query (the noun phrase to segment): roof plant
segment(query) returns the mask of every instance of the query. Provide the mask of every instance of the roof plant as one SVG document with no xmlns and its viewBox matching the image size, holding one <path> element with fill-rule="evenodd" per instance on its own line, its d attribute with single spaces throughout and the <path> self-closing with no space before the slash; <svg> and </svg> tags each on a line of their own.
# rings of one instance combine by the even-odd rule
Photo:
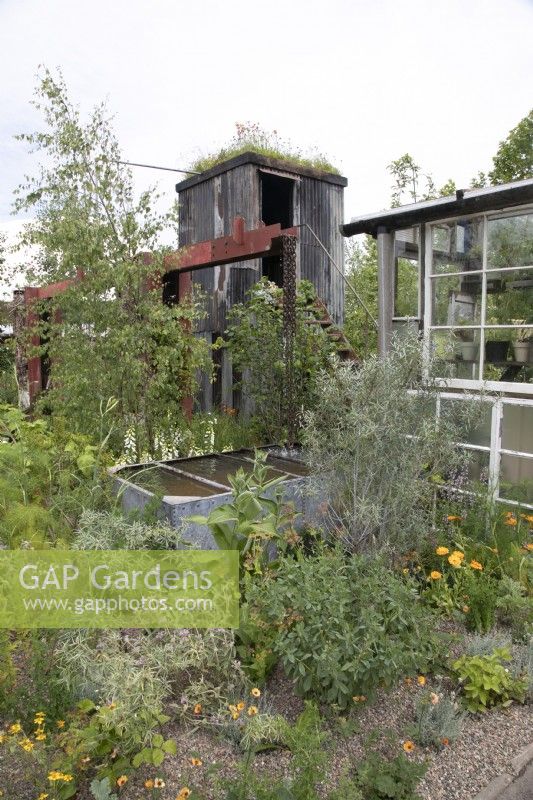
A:
<svg viewBox="0 0 533 800">
<path fill-rule="evenodd" d="M 331 164 L 326 156 L 316 150 L 305 151 L 288 140 L 282 139 L 276 130 L 268 131 L 262 128 L 259 124 L 250 122 L 235 123 L 236 131 L 230 142 L 219 150 L 200 157 L 191 164 L 191 170 L 203 172 L 225 161 L 247 152 L 253 152 L 268 157 L 284 161 L 290 165 L 310 168 L 339 175 L 339 170 Z"/>
</svg>

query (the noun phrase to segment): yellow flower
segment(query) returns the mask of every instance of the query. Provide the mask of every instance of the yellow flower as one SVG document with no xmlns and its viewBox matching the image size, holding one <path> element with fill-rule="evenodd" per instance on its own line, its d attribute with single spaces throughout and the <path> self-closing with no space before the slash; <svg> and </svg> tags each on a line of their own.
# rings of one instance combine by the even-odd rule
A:
<svg viewBox="0 0 533 800">
<path fill-rule="evenodd" d="M 202 711 L 202 706 L 200 703 L 196 703 L 198 704 L 195 704 L 193 711 L 195 715 L 199 715 Z"/>
<path fill-rule="evenodd" d="M 438 546 L 435 551 L 437 555 L 442 556 L 446 555 L 450 552 L 448 548 L 443 546 Z"/>
<path fill-rule="evenodd" d="M 237 704 L 236 708 L 239 712 L 245 709 L 245 703 L 241 701 Z"/>
<path fill-rule="evenodd" d="M 252 688 L 250 693 L 253 697 L 258 698 L 261 696 L 261 692 L 259 688 Z"/>
<path fill-rule="evenodd" d="M 190 759 L 191 766 L 202 766 L 203 763 L 201 759 L 200 758 L 192 757 Z"/>
<path fill-rule="evenodd" d="M 9 726 L 8 731 L 12 734 L 16 734 L 22 731 L 22 726 L 18 722 Z"/>
<path fill-rule="evenodd" d="M 165 786 L 166 785 L 164 780 L 157 778 L 154 781 L 154 788 L 164 788 Z"/>
<path fill-rule="evenodd" d="M 117 780 L 116 782 L 119 787 L 122 787 L 128 781 L 128 777 L 125 775 L 121 775 Z"/>
<path fill-rule="evenodd" d="M 453 551 L 451 555 L 448 558 L 448 562 L 454 567 L 460 567 L 464 558 L 464 553 L 457 551 Z"/>
<path fill-rule="evenodd" d="M 481 571 L 483 568 L 481 564 L 477 561 L 473 559 L 470 563 L 470 566 L 472 569 L 479 570 Z"/>
<path fill-rule="evenodd" d="M 150 789 L 154 788 L 154 782 L 152 779 L 148 779 L 144 782 L 144 786 L 146 789 Z"/>
<path fill-rule="evenodd" d="M 176 798 L 176 800 L 187 800 L 187 799 L 191 794 L 191 790 L 187 787 L 183 787 L 178 794 Z"/>
<path fill-rule="evenodd" d="M 426 680 L 425 676 L 421 675 L 420 674 L 417 678 L 417 682 L 420 686 L 424 686 L 426 684 Z"/>
<path fill-rule="evenodd" d="M 430 578 L 433 580 L 438 580 L 442 578 L 442 573 L 436 570 L 432 570 L 430 574 Z"/>
<path fill-rule="evenodd" d="M 34 746 L 33 742 L 27 738 L 23 739 L 22 739 L 19 743 L 22 748 L 27 752 L 31 752 L 33 750 Z"/>
<path fill-rule="evenodd" d="M 57 720 L 56 724 L 58 728 L 63 728 L 65 725 L 65 721 L 63 720 Z"/>
<path fill-rule="evenodd" d="M 252 705 L 248 708 L 247 712 L 249 716 L 253 716 L 257 714 L 258 713 L 258 709 L 257 707 Z"/>
<path fill-rule="evenodd" d="M 408 753 L 413 751 L 415 748 L 415 746 L 413 742 L 409 740 L 408 740 L 404 742 L 403 747 L 404 751 Z"/>
</svg>

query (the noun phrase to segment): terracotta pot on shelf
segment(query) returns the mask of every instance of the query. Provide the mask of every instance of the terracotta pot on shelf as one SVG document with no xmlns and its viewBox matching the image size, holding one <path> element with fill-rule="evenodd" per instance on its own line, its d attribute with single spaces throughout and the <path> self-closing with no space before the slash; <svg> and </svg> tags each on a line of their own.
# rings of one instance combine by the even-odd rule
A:
<svg viewBox="0 0 533 800">
<path fill-rule="evenodd" d="M 521 340 L 513 343 L 514 357 L 515 361 L 521 363 L 527 363 L 529 359 L 530 343 L 528 340 Z"/>
</svg>

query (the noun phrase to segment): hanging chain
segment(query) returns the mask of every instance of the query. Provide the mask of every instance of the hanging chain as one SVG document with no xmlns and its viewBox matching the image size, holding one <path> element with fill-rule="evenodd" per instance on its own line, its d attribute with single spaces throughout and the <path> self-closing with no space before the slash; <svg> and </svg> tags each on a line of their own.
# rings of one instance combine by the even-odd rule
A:
<svg viewBox="0 0 533 800">
<path fill-rule="evenodd" d="M 294 368 L 294 355 L 296 332 L 296 237 L 285 235 L 282 238 L 283 299 L 283 324 L 284 346 L 285 374 L 286 385 L 285 390 L 285 419 L 287 430 L 287 443 L 290 447 L 295 444 L 297 425 L 297 415 Z"/>
</svg>

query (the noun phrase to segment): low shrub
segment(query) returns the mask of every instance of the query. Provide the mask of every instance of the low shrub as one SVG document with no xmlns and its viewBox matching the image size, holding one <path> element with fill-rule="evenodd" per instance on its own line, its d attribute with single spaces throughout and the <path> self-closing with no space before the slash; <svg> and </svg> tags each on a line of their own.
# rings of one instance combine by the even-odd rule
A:
<svg viewBox="0 0 533 800">
<path fill-rule="evenodd" d="M 414 762 L 402 753 L 389 760 L 377 753 L 371 752 L 357 768 L 357 782 L 362 791 L 364 800 L 422 800 L 416 792 L 416 787 L 427 770 L 427 764 Z"/>
<path fill-rule="evenodd" d="M 494 706 L 509 706 L 514 700 L 524 702 L 527 685 L 525 679 L 520 677 L 515 678 L 505 664 L 511 661 L 511 654 L 508 648 L 498 648 L 491 655 L 477 656 L 463 656 L 455 661 L 452 667 L 462 686 L 464 706 L 471 712 L 483 712 Z"/>
<path fill-rule="evenodd" d="M 275 575 L 268 575 L 262 583 L 251 587 L 248 600 L 263 620 L 279 628 L 272 647 L 302 695 L 315 695 L 319 700 L 345 709 L 352 704 L 354 695 L 371 695 L 379 684 L 391 685 L 403 673 L 426 670 L 439 651 L 438 641 L 432 631 L 432 618 L 417 596 L 414 586 L 408 585 L 393 574 L 380 561 L 355 556 L 345 557 L 339 549 L 311 557 L 283 558 Z"/>
<path fill-rule="evenodd" d="M 459 735 L 464 715 L 459 709 L 454 697 L 440 691 L 438 692 L 427 692 L 417 702 L 415 711 L 416 717 L 416 722 L 411 731 L 413 738 L 417 743 L 424 747 L 433 746 L 439 749 L 454 741 Z"/>
</svg>

